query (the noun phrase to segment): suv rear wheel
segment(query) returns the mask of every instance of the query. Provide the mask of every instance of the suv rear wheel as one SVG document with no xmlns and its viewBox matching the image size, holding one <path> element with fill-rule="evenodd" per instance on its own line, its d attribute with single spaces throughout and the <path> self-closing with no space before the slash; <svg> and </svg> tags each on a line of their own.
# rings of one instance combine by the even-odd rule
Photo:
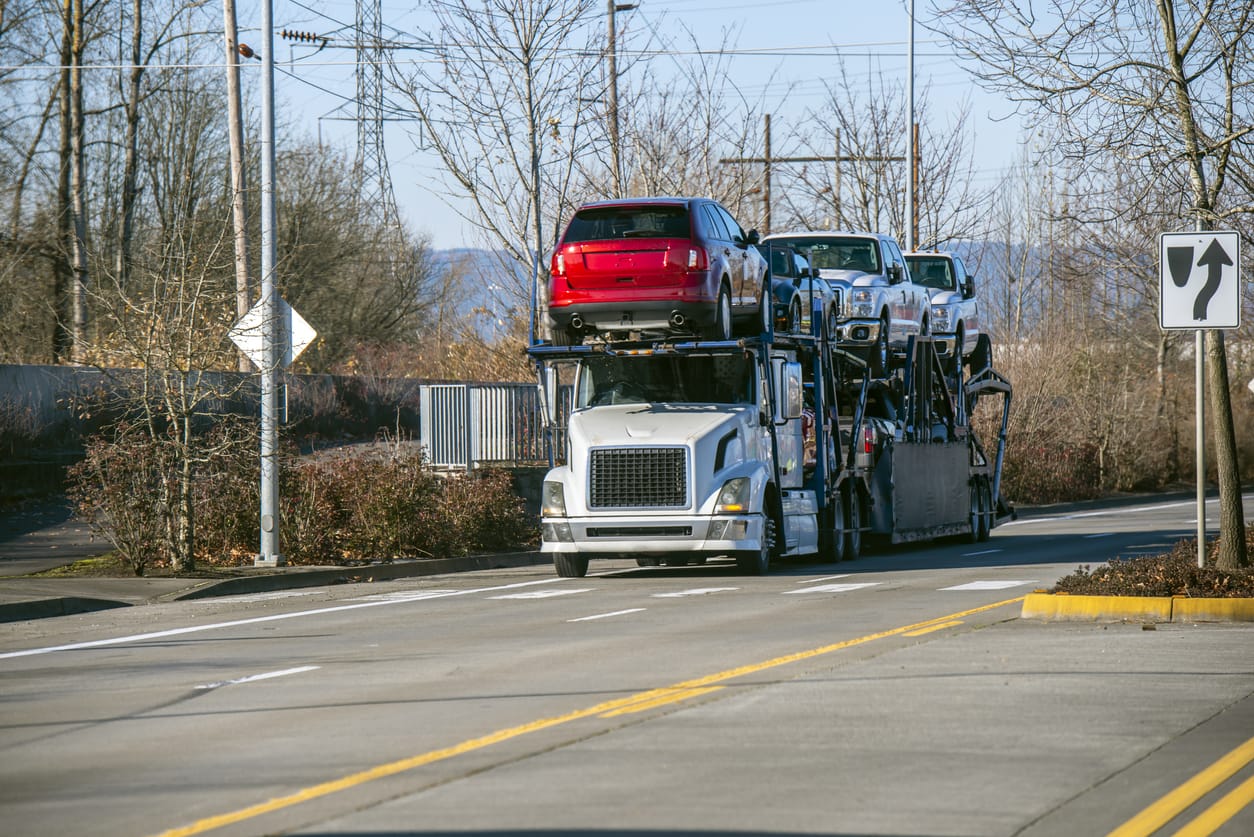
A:
<svg viewBox="0 0 1254 837">
<path fill-rule="evenodd" d="M 730 292 L 727 285 L 723 284 L 720 288 L 718 299 L 716 305 L 715 318 L 709 338 L 716 340 L 730 340 L 732 336 L 732 318 Z"/>
</svg>

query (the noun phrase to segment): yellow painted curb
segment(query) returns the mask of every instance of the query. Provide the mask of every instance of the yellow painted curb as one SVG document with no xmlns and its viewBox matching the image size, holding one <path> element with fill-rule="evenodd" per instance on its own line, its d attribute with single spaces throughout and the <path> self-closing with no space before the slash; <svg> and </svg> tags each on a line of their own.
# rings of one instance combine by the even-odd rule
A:
<svg viewBox="0 0 1254 837">
<path fill-rule="evenodd" d="M 1060 595 L 1033 593 L 1026 596 L 1022 607 L 1021 618 L 1044 619 L 1054 621 L 1117 621 L 1166 622 L 1171 621 L 1172 599 L 1167 597 Z"/>
<path fill-rule="evenodd" d="M 1090 622 L 1113 621 L 1193 623 L 1197 622 L 1254 622 L 1254 598 L 1209 598 L 1104 596 L 1033 593 L 1026 596 L 1022 605 L 1021 618 L 1057 621 L 1079 621 Z"/>
<path fill-rule="evenodd" d="M 1172 622 L 1254 622 L 1254 598 L 1190 598 L 1178 597 L 1173 599 Z"/>
</svg>

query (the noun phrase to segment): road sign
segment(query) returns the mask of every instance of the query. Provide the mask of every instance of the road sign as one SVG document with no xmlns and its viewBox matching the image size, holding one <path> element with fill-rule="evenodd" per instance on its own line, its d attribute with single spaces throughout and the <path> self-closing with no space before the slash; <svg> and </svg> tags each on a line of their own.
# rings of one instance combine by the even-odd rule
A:
<svg viewBox="0 0 1254 837">
<path fill-rule="evenodd" d="M 317 336 L 316 332 L 293 308 L 280 298 L 277 302 L 278 313 L 274 337 L 281 348 L 280 368 L 287 368 Z M 259 301 L 229 330 L 228 335 L 238 348 L 259 368 L 265 368 L 265 350 L 262 305 Z"/>
<path fill-rule="evenodd" d="M 1231 329 L 1240 327 L 1240 238 L 1237 232 L 1193 231 L 1160 234 L 1160 324 L 1163 329 Z"/>
</svg>

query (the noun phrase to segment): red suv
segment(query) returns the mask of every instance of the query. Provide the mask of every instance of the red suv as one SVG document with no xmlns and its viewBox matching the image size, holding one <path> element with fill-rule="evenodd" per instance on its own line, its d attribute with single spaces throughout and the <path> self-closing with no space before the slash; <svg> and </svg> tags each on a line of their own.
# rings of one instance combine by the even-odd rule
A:
<svg viewBox="0 0 1254 837">
<path fill-rule="evenodd" d="M 693 334 L 712 339 L 731 339 L 734 322 L 746 321 L 748 332 L 758 333 L 771 312 L 770 300 L 763 307 L 764 289 L 768 287 L 767 264 L 754 246 L 759 239 L 756 229 L 746 233 L 722 205 L 708 198 L 664 198 L 656 197 L 593 202 L 578 208 L 552 256 L 549 317 L 554 345 L 578 344 L 589 334 L 612 336 L 663 332 Z"/>
</svg>

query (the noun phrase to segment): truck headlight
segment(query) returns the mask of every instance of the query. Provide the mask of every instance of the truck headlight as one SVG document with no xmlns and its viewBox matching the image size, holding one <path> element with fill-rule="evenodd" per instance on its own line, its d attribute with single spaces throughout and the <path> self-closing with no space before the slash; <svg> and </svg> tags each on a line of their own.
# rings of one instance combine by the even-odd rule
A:
<svg viewBox="0 0 1254 837">
<path fill-rule="evenodd" d="M 562 483 L 553 481 L 545 481 L 543 484 L 541 510 L 541 517 L 566 517 L 566 508 L 564 498 L 564 489 Z"/>
<path fill-rule="evenodd" d="M 726 481 L 720 491 L 714 511 L 719 514 L 738 514 L 745 513 L 749 510 L 750 490 L 750 480 L 746 477 L 739 477 Z"/>
<path fill-rule="evenodd" d="M 932 330 L 940 332 L 947 332 L 952 331 L 952 310 L 950 306 L 937 306 L 932 308 L 931 313 L 932 318 L 931 322 Z"/>
<path fill-rule="evenodd" d="M 854 289 L 850 296 L 850 312 L 853 317 L 865 318 L 874 316 L 873 308 L 874 304 L 873 292 L 868 289 Z"/>
</svg>

